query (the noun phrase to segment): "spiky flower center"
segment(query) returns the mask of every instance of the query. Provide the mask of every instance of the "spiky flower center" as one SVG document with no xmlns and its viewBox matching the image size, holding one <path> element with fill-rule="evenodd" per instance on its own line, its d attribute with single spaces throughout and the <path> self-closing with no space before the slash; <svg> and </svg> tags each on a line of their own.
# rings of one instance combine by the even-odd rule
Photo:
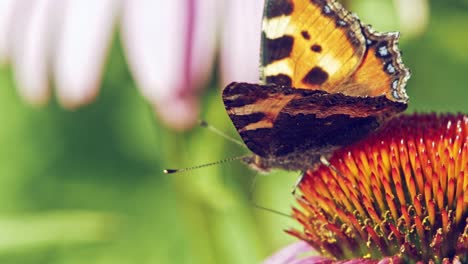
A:
<svg viewBox="0 0 468 264">
<path fill-rule="evenodd" d="M 317 249 L 337 259 L 365 258 L 378 259 L 387 256 L 398 256 L 406 262 L 431 261 L 436 263 L 461 261 L 463 263 L 468 263 L 468 115 L 442 115 L 429 114 L 421 115 L 401 116 L 391 121 L 381 130 L 365 140 L 336 152 L 330 160 L 332 167 L 321 166 L 316 171 L 308 171 L 300 185 L 302 195 L 298 200 L 301 209 L 294 209 L 294 216 L 304 227 L 304 231 L 292 230 L 288 232 L 308 242 Z"/>
</svg>

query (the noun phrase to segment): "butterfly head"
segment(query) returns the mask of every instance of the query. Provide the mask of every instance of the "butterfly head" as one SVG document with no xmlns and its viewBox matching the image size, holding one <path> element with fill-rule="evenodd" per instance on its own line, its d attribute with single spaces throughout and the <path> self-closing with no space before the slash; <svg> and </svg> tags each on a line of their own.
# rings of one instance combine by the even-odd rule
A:
<svg viewBox="0 0 468 264">
<path fill-rule="evenodd" d="M 269 173 L 271 171 L 271 167 L 267 161 L 267 160 L 257 155 L 253 154 L 254 155 L 244 157 L 242 160 L 247 165 L 254 170 L 259 172 L 263 174 Z"/>
</svg>

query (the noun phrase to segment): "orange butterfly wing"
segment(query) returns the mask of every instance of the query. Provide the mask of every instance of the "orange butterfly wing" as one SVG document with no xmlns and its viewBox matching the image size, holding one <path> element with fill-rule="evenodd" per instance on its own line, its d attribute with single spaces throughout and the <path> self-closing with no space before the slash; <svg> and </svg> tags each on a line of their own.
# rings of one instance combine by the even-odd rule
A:
<svg viewBox="0 0 468 264">
<path fill-rule="evenodd" d="M 223 98 L 226 110 L 240 135 L 249 149 L 256 154 L 248 163 L 254 163 L 259 168 L 268 168 L 275 167 L 290 170 L 301 170 L 311 168 L 318 162 L 319 157 L 330 153 L 335 149 L 356 141 L 378 128 L 385 120 L 406 109 L 408 98 L 405 91 L 405 86 L 410 74 L 408 69 L 403 65 L 398 47 L 398 33 L 379 33 L 362 24 L 356 16 L 344 9 L 342 5 L 332 0 L 266 0 L 263 20 L 261 64 L 262 84 L 232 83 L 223 90 Z"/>
<path fill-rule="evenodd" d="M 386 95 L 388 99 L 401 102 L 408 101 L 404 88 L 410 72 L 404 67 L 401 61 L 400 53 L 397 47 L 398 37 L 397 33 L 376 33 L 368 26 L 362 25 L 357 17 L 343 8 L 338 2 L 330 0 L 271 0 L 266 2 L 263 25 L 261 62 L 262 66 L 262 80 L 266 83 L 272 83 L 299 88 L 322 90 L 331 93 L 341 93 L 351 96 L 375 96 Z"/>
<path fill-rule="evenodd" d="M 398 48 L 399 32 L 383 33 L 374 32 L 371 27 L 367 25 L 362 27 L 366 40 L 367 50 L 362 62 L 349 81 L 351 85 L 361 90 L 360 96 L 377 96 L 384 95 L 390 100 L 402 102 L 408 102 L 408 97 L 405 88 L 407 82 L 410 77 L 410 73 L 409 69 L 405 67 L 402 61 L 401 54 Z"/>
</svg>

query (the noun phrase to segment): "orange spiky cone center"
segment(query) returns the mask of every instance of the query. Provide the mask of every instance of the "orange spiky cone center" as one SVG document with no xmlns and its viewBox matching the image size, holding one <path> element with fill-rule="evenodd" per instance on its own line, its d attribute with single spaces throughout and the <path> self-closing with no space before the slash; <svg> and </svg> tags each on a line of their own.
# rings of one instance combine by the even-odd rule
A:
<svg viewBox="0 0 468 264">
<path fill-rule="evenodd" d="M 290 234 L 306 241 L 322 253 L 340 260 L 356 258 L 380 259 L 389 256 L 398 256 L 406 262 L 431 261 L 437 263 L 468 262 L 468 115 L 442 115 L 428 114 L 420 115 L 401 116 L 391 121 L 381 130 L 363 141 L 336 152 L 330 160 L 332 167 L 321 166 L 316 170 L 307 172 L 299 187 L 302 193 L 298 200 L 300 209 L 294 209 L 293 216 L 303 225 L 303 230 L 288 230 Z"/>
</svg>

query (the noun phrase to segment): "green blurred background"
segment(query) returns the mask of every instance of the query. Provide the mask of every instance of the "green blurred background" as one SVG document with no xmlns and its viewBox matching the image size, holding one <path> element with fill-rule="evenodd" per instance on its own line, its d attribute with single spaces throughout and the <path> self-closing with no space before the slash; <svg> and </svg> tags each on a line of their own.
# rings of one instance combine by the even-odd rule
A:
<svg viewBox="0 0 468 264">
<path fill-rule="evenodd" d="M 296 225 L 293 221 L 285 217 L 255 208 L 248 200 L 251 192 L 256 203 L 279 211 L 290 212 L 290 207 L 294 202 L 290 194 L 290 188 L 296 179 L 297 173 L 279 172 L 258 176 L 256 190 L 250 191 L 254 173 L 241 164 L 234 162 L 170 176 L 162 174 L 162 169 L 168 167 L 185 167 L 209 162 L 246 153 L 243 149 L 201 128 L 196 128 L 186 133 L 176 133 L 161 126 L 152 114 L 150 108 L 140 95 L 128 71 L 117 35 L 108 59 L 100 95 L 94 103 L 74 111 L 63 110 L 55 101 L 40 109 L 28 106 L 19 98 L 12 79 L 11 69 L 3 68 L 0 74 L 0 263 L 257 263 L 279 248 L 296 240 L 283 233 L 284 229 Z M 468 6 L 467 1 L 432 1 L 429 25 L 422 35 L 411 38 L 403 38 L 401 42 L 405 64 L 412 70 L 413 76 L 407 87 L 411 99 L 409 111 L 468 112 Z M 397 24 L 391 1 L 352 1 L 353 10 L 379 30 L 395 30 Z M 204 94 L 202 118 L 227 134 L 237 137 L 236 131 L 226 116 L 215 78 Z"/>
</svg>

